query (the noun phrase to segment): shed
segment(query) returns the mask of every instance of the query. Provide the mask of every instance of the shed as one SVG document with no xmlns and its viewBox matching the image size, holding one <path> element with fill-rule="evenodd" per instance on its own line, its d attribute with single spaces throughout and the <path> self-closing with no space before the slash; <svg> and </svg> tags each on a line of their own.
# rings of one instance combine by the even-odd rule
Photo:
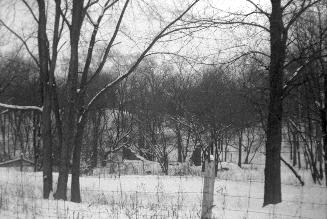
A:
<svg viewBox="0 0 327 219">
<path fill-rule="evenodd" d="M 34 169 L 34 162 L 31 161 L 23 157 L 23 155 L 21 155 L 21 157 L 16 159 L 10 160 L 3 162 L 0 163 L 0 167 L 10 167 L 19 168 L 20 171 L 27 170 Z"/>
</svg>

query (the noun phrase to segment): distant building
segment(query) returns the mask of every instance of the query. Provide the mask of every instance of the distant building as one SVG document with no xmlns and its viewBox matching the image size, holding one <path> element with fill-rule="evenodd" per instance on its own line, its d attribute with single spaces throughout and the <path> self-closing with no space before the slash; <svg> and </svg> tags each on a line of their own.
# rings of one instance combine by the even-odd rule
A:
<svg viewBox="0 0 327 219">
<path fill-rule="evenodd" d="M 33 171 L 34 169 L 34 162 L 30 161 L 31 160 L 25 159 L 21 154 L 21 157 L 13 160 L 10 160 L 3 162 L 0 163 L 0 167 L 12 167 L 18 170 L 23 171 Z"/>
</svg>

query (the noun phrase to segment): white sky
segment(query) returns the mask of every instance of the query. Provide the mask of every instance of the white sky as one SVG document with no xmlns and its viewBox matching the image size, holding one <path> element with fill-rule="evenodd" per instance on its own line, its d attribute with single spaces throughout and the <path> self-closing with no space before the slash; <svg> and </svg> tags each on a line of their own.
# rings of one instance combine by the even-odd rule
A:
<svg viewBox="0 0 327 219">
<path fill-rule="evenodd" d="M 169 21 L 173 18 L 176 11 L 185 9 L 192 0 L 151 0 L 132 0 L 126 12 L 126 15 L 123 20 L 123 31 L 119 33 L 116 43 L 115 50 L 124 55 L 135 54 L 140 53 L 154 36 L 165 24 L 157 19 L 149 18 L 149 14 L 157 18 L 163 16 L 165 21 Z M 238 51 L 248 49 L 248 47 L 255 47 L 258 40 L 268 36 L 262 35 L 258 35 L 254 38 L 250 29 L 242 28 L 237 28 L 233 30 L 225 29 L 212 28 L 192 35 L 192 40 L 188 37 L 170 42 L 162 42 L 156 45 L 151 52 L 178 52 L 182 55 L 197 57 L 208 56 L 206 62 L 211 62 L 217 59 L 218 54 L 221 61 Z M 18 4 L 7 6 L 6 3 L 14 1 L 6 0 L 0 0 L 0 17 L 17 32 L 25 38 L 29 38 L 28 43 L 33 52 L 37 55 L 36 38 L 36 25 L 26 8 Z M 231 11 L 235 12 L 240 11 L 251 10 L 254 8 L 245 0 L 201 0 L 192 10 L 189 14 L 202 17 L 207 16 L 216 16 L 223 11 Z M 100 37 L 102 41 L 98 45 L 102 45 L 110 39 L 115 23 L 113 24 L 110 16 L 104 20 L 100 29 Z M 18 46 L 16 38 L 11 34 L 6 34 L 4 38 L 0 41 L 0 55 Z M 68 40 L 62 39 L 63 46 L 61 57 L 67 57 L 69 45 Z M 262 5 L 269 5 L 270 0 L 255 1 Z M 33 8 L 37 11 L 35 0 L 29 0 Z M 84 32 L 85 36 L 81 39 L 87 39 L 91 31 Z M 5 29 L 0 27 L 0 34 Z M 167 37 L 162 40 L 171 40 Z M 118 16 L 113 16 L 116 21 Z M 121 3 L 119 9 L 123 8 Z M 89 30 L 86 26 L 84 30 Z M 151 8 L 145 5 L 151 5 Z"/>
</svg>

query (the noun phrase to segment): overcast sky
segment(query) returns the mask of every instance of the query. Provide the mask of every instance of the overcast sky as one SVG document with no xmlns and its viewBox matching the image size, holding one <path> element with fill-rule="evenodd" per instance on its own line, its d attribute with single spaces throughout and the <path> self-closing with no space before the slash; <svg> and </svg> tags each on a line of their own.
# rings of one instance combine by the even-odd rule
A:
<svg viewBox="0 0 327 219">
<path fill-rule="evenodd" d="M 136 54 L 141 52 L 158 31 L 178 14 L 178 11 L 185 9 L 192 0 L 160 0 L 156 1 L 146 0 L 132 0 L 127 10 L 123 22 L 122 31 L 120 32 L 116 42 L 115 50 L 124 55 Z M 252 46 L 256 46 L 256 41 L 266 37 L 265 35 L 257 35 L 257 39 L 253 39 L 253 33 L 250 29 L 242 28 L 228 29 L 210 28 L 210 29 L 193 34 L 192 37 L 184 37 L 178 40 L 180 36 L 166 37 L 158 44 L 153 48 L 152 52 L 175 52 L 184 55 L 198 57 L 207 56 L 207 63 L 216 60 L 222 60 L 232 56 L 235 52 L 246 49 Z M 10 0 L 2 0 L 0 4 L 0 15 L 3 20 L 25 38 L 29 38 L 28 43 L 35 54 L 37 54 L 36 40 L 35 39 L 36 24 L 25 7 L 20 4 L 16 4 L 6 5 Z M 192 14 L 199 17 L 205 17 L 218 16 L 224 11 L 235 12 L 253 10 L 254 7 L 249 4 L 246 0 L 201 0 L 192 10 L 188 15 Z M 109 14 L 102 24 L 100 34 L 101 41 L 98 46 L 100 51 L 106 41 L 110 38 L 115 24 Z M 21 45 L 12 34 L 7 33 L 2 39 L 0 49 L 2 54 Z M 84 35 L 81 39 L 81 41 L 88 39 L 90 32 L 86 24 L 84 27 Z M 63 51 L 69 49 L 69 43 L 67 38 L 60 41 L 63 45 Z M 257 3 L 267 8 L 269 0 L 259 1 Z M 35 1 L 28 1 L 36 12 L 37 10 Z M 121 12 L 116 9 L 112 14 Z M 68 53 L 66 52 L 62 54 L 63 58 Z M 116 20 L 118 16 L 113 16 Z M 265 22 L 263 18 L 261 22 Z"/>
</svg>

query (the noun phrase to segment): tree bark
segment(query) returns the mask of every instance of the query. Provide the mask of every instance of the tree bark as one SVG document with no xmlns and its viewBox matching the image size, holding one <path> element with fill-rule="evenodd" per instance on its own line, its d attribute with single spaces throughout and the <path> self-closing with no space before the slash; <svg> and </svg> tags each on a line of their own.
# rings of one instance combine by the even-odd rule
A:
<svg viewBox="0 0 327 219">
<path fill-rule="evenodd" d="M 81 148 L 83 137 L 84 132 L 84 128 L 86 124 L 87 118 L 86 119 L 87 114 L 85 114 L 84 118 L 79 124 L 78 122 L 77 129 L 75 139 L 73 154 L 72 172 L 71 191 L 71 201 L 74 202 L 79 203 L 81 202 L 80 187 L 80 183 L 79 179 L 80 173 L 80 166 Z"/>
<path fill-rule="evenodd" d="M 321 116 L 320 114 L 321 120 L 321 132 L 323 141 L 324 159 L 325 163 L 324 167 L 325 173 L 325 182 L 327 187 L 327 114 L 326 116 L 327 110 L 327 97 L 327 73 L 325 70 L 325 68 L 323 68 L 324 90 L 324 106 L 322 110 L 321 108 Z M 323 67 L 323 64 L 322 65 Z"/>
<path fill-rule="evenodd" d="M 181 134 L 180 128 L 178 123 L 176 123 L 176 133 L 177 141 L 178 157 L 178 162 L 183 162 L 183 146 Z"/>
<path fill-rule="evenodd" d="M 239 141 L 238 156 L 239 154 L 238 159 L 238 166 L 241 167 L 242 165 L 242 143 L 243 139 L 242 141 L 243 132 L 241 131 L 240 130 L 239 137 Z"/>
<path fill-rule="evenodd" d="M 2 117 L 1 120 L 1 128 L 2 138 L 3 150 L 3 154 L 6 155 L 6 115 L 4 114 L 0 117 Z"/>
<path fill-rule="evenodd" d="M 283 68 L 285 57 L 286 37 L 287 33 L 286 33 L 283 25 L 282 14 L 281 0 L 271 0 L 272 8 L 270 19 L 270 50 L 271 48 L 269 75 L 269 86 L 270 96 L 268 110 L 267 136 L 266 149 L 265 173 L 264 196 L 264 201 L 263 206 L 270 204 L 276 204 L 281 202 L 281 175 L 280 158 L 282 135 L 282 102 L 283 80 Z"/>
<path fill-rule="evenodd" d="M 319 179 L 322 180 L 323 178 L 324 173 L 323 172 L 323 155 L 322 140 L 322 136 L 320 127 L 321 123 L 316 123 L 316 129 L 315 127 L 316 132 L 316 136 L 315 140 L 317 147 L 317 160 L 319 167 Z"/>
<path fill-rule="evenodd" d="M 67 200 L 67 185 L 69 169 L 69 165 L 71 156 L 71 152 L 73 148 L 75 140 L 76 124 L 77 117 L 76 109 L 78 77 L 78 47 L 81 27 L 83 19 L 83 8 L 84 0 L 74 0 L 72 10 L 72 22 L 70 28 L 70 42 L 71 44 L 70 59 L 68 75 L 66 88 L 67 96 L 67 104 L 64 108 L 63 127 L 63 143 L 61 152 L 61 156 L 57 189 L 55 196 L 56 199 L 60 199 Z"/>
<path fill-rule="evenodd" d="M 293 166 L 296 166 L 297 164 L 297 154 L 299 147 L 299 140 L 296 132 L 295 129 L 292 133 L 293 143 Z"/>
<path fill-rule="evenodd" d="M 57 88 L 53 87 L 53 110 L 56 122 L 56 128 L 57 132 L 58 144 L 55 150 L 57 154 L 54 154 L 54 160 L 56 161 L 55 165 L 58 165 L 58 161 L 60 160 L 61 153 L 63 141 L 63 134 L 61 117 L 60 112 L 59 102 L 56 90 L 55 89 Z"/>
<path fill-rule="evenodd" d="M 47 42 L 46 27 L 46 13 L 45 4 L 43 0 L 38 0 L 39 14 L 38 37 L 39 62 L 40 64 L 40 75 L 42 86 L 42 98 L 43 102 L 42 121 L 42 127 L 43 153 L 43 198 L 49 198 L 49 195 L 52 190 L 52 150 L 51 117 L 51 83 L 49 75 L 48 63 L 49 53 Z"/>
</svg>

